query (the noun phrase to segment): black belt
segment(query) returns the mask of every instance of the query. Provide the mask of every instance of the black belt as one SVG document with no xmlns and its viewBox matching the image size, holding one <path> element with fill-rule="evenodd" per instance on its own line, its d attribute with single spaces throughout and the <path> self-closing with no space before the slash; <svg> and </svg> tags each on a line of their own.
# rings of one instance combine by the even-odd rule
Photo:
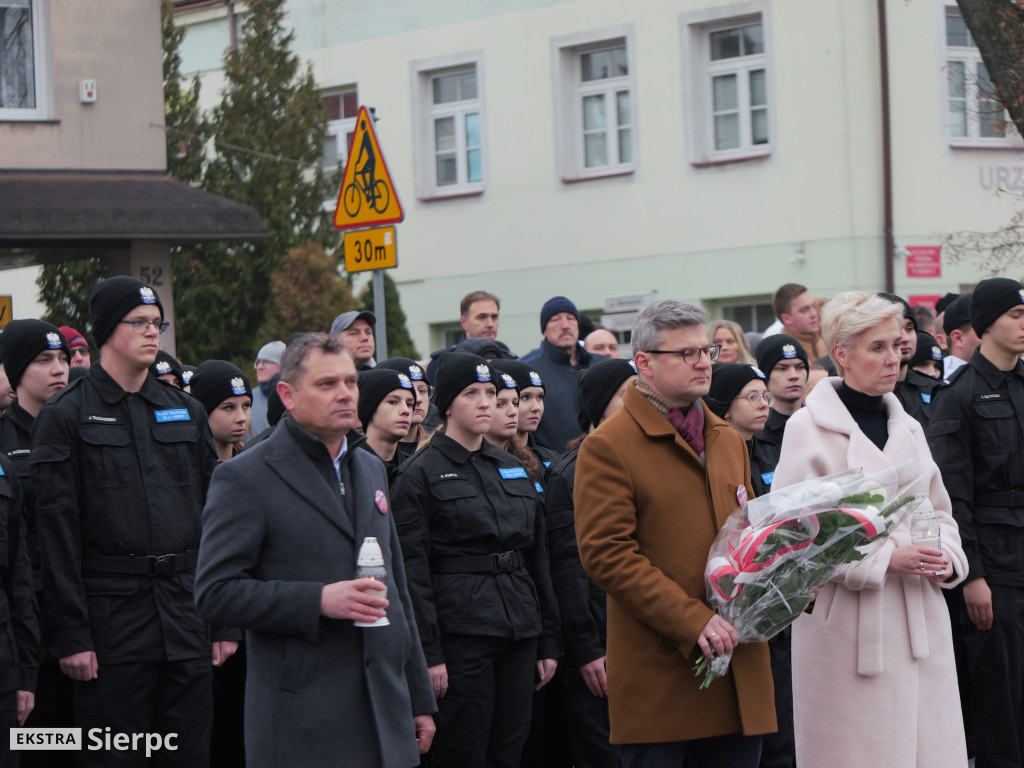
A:
<svg viewBox="0 0 1024 768">
<path fill-rule="evenodd" d="M 439 558 L 432 561 L 431 570 L 438 574 L 477 573 L 489 573 L 493 574 L 517 571 L 525 565 L 525 559 L 520 549 L 508 552 L 477 556 L 470 556 Z"/>
<path fill-rule="evenodd" d="M 1006 491 L 1002 492 L 991 492 L 977 495 L 974 500 L 975 505 L 979 506 L 994 507 L 1024 507 L 1024 492 L 1020 491 Z"/>
<path fill-rule="evenodd" d="M 136 555 L 118 556 L 86 555 L 83 559 L 83 572 L 87 574 L 110 574 L 137 575 L 155 577 L 173 575 L 192 570 L 197 566 L 198 550 L 194 549 L 183 553 L 173 554 L 141 556 Z"/>
</svg>

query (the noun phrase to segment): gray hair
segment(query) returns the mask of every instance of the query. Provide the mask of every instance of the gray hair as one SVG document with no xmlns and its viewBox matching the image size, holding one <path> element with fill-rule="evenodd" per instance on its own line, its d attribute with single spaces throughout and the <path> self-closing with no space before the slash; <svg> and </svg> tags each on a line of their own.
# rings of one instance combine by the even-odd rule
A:
<svg viewBox="0 0 1024 768">
<path fill-rule="evenodd" d="M 638 352 L 657 348 L 661 340 L 661 332 L 666 329 L 695 326 L 704 326 L 709 318 L 705 311 L 691 304 L 675 300 L 665 299 L 651 304 L 644 308 L 634 325 L 631 340 L 632 352 L 634 359 Z"/>
<path fill-rule="evenodd" d="M 902 303 L 895 303 L 879 295 L 872 295 L 859 291 L 849 291 L 837 295 L 823 307 L 821 318 L 822 339 L 840 377 L 846 374 L 833 351 L 837 345 L 849 350 L 855 345 L 860 334 L 887 320 L 902 317 L 905 312 Z"/>
<path fill-rule="evenodd" d="M 325 354 L 342 354 L 351 357 L 351 353 L 343 345 L 339 340 L 332 336 L 322 333 L 304 333 L 287 346 L 281 358 L 280 380 L 285 381 L 295 386 L 304 372 L 304 364 L 312 350 L 319 350 Z"/>
</svg>

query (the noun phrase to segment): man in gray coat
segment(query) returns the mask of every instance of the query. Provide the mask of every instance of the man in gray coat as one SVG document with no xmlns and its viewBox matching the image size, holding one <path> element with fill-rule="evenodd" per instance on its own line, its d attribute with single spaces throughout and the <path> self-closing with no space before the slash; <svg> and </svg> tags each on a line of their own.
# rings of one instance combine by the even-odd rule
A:
<svg viewBox="0 0 1024 768">
<path fill-rule="evenodd" d="M 196 606 L 209 620 L 246 629 L 248 660 L 245 720 L 246 757 L 248 766 L 375 766 L 411 768 L 428 749 L 435 730 L 431 715 L 436 707 L 406 585 L 403 562 L 387 496 L 388 487 L 384 465 L 369 452 L 353 449 L 363 437 L 352 431 L 357 423 L 357 376 L 351 353 L 327 334 L 307 334 L 286 348 L 278 391 L 288 413 L 271 437 L 220 466 L 214 474 L 205 509 L 196 584 Z M 357 553 L 365 537 L 378 539 L 388 574 L 388 599 L 382 598 L 380 581 L 356 578 Z M 360 629 L 352 620 L 372 622 L 386 615 L 389 625 Z"/>
</svg>

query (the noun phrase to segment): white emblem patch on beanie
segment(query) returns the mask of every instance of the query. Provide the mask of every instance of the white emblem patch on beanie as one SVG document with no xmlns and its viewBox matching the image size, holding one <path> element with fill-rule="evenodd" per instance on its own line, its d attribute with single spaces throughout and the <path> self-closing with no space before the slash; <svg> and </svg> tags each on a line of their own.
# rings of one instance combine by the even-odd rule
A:
<svg viewBox="0 0 1024 768">
<path fill-rule="evenodd" d="M 243 379 L 239 377 L 233 377 L 230 382 L 231 388 L 234 395 L 242 395 L 246 394 L 245 383 Z"/>
<path fill-rule="evenodd" d="M 637 371 L 637 367 L 635 361 L 631 359 L 628 361 L 635 373 Z"/>
<path fill-rule="evenodd" d="M 765 374 L 755 365 L 751 365 L 750 367 L 752 370 L 759 378 L 764 379 L 766 378 Z"/>
<path fill-rule="evenodd" d="M 423 372 L 421 368 L 417 365 L 409 365 L 409 374 L 412 379 L 417 380 L 423 380 Z"/>
<path fill-rule="evenodd" d="M 538 373 L 534 371 L 530 371 L 529 375 L 530 379 L 532 385 L 538 387 L 543 386 L 542 380 Z"/>
<path fill-rule="evenodd" d="M 1024 289 L 1021 289 L 1019 292 L 1021 297 L 1022 303 L 1024 303 Z"/>
<path fill-rule="evenodd" d="M 506 387 L 506 388 L 513 389 L 517 386 L 512 376 L 504 372 L 501 377 Z"/>
<path fill-rule="evenodd" d="M 61 343 L 60 338 L 58 334 L 54 332 L 48 332 L 46 335 L 47 346 L 51 349 L 58 349 L 62 347 Z"/>
<path fill-rule="evenodd" d="M 403 373 L 398 373 L 398 377 L 400 382 L 401 387 L 408 389 L 412 389 L 412 384 L 408 376 Z"/>
<path fill-rule="evenodd" d="M 785 359 L 793 359 L 797 357 L 797 354 L 795 346 L 791 344 L 785 344 L 782 349 L 782 354 Z"/>
<path fill-rule="evenodd" d="M 939 361 L 943 360 L 940 347 L 934 344 L 931 349 L 931 354 L 932 360 Z"/>
<path fill-rule="evenodd" d="M 491 376 L 489 367 L 485 364 L 479 364 L 476 368 L 477 376 L 477 380 L 481 382 L 487 382 L 491 381 Z"/>
<path fill-rule="evenodd" d="M 158 375 L 163 375 L 172 373 L 172 369 L 169 363 L 165 361 L 160 361 L 156 363 L 156 368 Z"/>
<path fill-rule="evenodd" d="M 147 286 L 142 286 L 139 290 L 142 303 L 147 304 L 156 304 L 156 297 L 152 289 Z"/>
</svg>

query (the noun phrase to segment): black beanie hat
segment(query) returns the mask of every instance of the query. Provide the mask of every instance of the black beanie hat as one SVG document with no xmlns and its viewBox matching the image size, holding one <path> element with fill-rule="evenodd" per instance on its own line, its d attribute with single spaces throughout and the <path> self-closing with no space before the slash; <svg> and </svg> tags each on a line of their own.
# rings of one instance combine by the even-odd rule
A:
<svg viewBox="0 0 1024 768">
<path fill-rule="evenodd" d="M 37 319 L 10 320 L 0 337 L 0 358 L 12 389 L 17 389 L 21 379 L 29 364 L 42 352 L 53 349 L 63 350 L 67 360 L 70 364 L 70 353 L 67 340 L 55 325 Z"/>
<path fill-rule="evenodd" d="M 592 426 L 597 426 L 614 395 L 626 380 L 638 374 L 633 360 L 619 359 L 603 359 L 581 372 L 578 383 L 580 410 L 577 418 L 581 429 L 585 432 Z"/>
<path fill-rule="evenodd" d="M 471 385 L 480 382 L 496 383 L 494 372 L 485 360 L 479 356 L 461 352 L 445 352 L 438 359 L 435 388 L 435 404 L 439 414 L 443 417 L 458 394 Z"/>
<path fill-rule="evenodd" d="M 965 325 L 971 322 L 971 294 L 964 294 L 959 296 L 946 307 L 943 317 L 943 329 L 947 336 L 954 330 L 960 329 Z"/>
<path fill-rule="evenodd" d="M 1012 308 L 1024 303 L 1024 287 L 1018 281 L 1007 278 L 989 278 L 978 283 L 973 292 L 970 305 L 971 324 L 979 338 L 1000 316 Z"/>
<path fill-rule="evenodd" d="M 774 334 L 763 339 L 756 347 L 756 359 L 758 368 L 768 377 L 776 364 L 782 360 L 789 359 L 800 359 L 809 370 L 810 365 L 809 358 L 802 344 L 792 336 L 785 334 Z"/>
<path fill-rule="evenodd" d="M 382 368 L 378 366 L 372 369 L 358 373 L 358 382 L 359 394 L 357 411 L 364 432 L 365 432 L 376 410 L 382 401 L 393 391 L 403 389 L 407 391 L 413 398 L 415 404 L 416 396 L 411 379 L 406 373 L 389 368 Z"/>
<path fill-rule="evenodd" d="M 168 374 L 173 374 L 177 379 L 179 388 L 182 388 L 184 384 L 182 368 L 180 364 L 174 357 L 164 350 L 159 350 L 154 362 L 150 367 L 150 371 L 157 377 Z"/>
<path fill-rule="evenodd" d="M 544 388 L 544 384 L 542 379 L 538 372 L 529 365 L 518 360 L 509 360 L 503 359 L 492 361 L 491 366 L 500 372 L 510 375 L 515 380 L 517 388 L 520 392 L 524 389 L 532 387 L 539 387 Z"/>
<path fill-rule="evenodd" d="M 919 331 L 915 312 L 907 300 L 897 295 L 885 292 L 880 292 L 876 295 L 893 303 L 901 304 L 904 309 L 904 318 L 911 320 L 915 332 Z M 902 328 L 902 321 L 900 325 Z"/>
<path fill-rule="evenodd" d="M 935 361 L 941 364 L 943 360 L 942 352 L 935 337 L 926 332 L 920 331 L 917 334 L 917 347 L 914 355 L 909 362 L 910 367 L 928 361 Z"/>
<path fill-rule="evenodd" d="M 430 381 L 427 377 L 425 369 L 412 359 L 403 357 L 394 357 L 377 363 L 376 368 L 384 368 L 399 371 L 406 374 L 413 382 L 422 381 L 429 385 Z"/>
<path fill-rule="evenodd" d="M 576 317 L 579 323 L 580 316 L 578 310 L 573 302 L 564 296 L 555 296 L 547 301 L 543 306 L 541 312 L 540 321 L 541 331 L 544 331 L 548 322 L 552 316 L 562 313 L 569 313 Z"/>
<path fill-rule="evenodd" d="M 102 280 L 96 284 L 91 293 L 89 306 L 93 337 L 97 348 L 101 347 L 113 332 L 120 321 L 134 308 L 141 305 L 154 305 L 160 310 L 161 320 L 164 316 L 164 309 L 157 293 L 152 287 L 133 277 L 123 275 Z"/>
<path fill-rule="evenodd" d="M 462 340 L 457 346 L 457 351 L 465 353 L 477 355 L 488 360 L 500 359 L 504 356 L 501 348 L 495 340 L 481 337 L 475 337 Z"/>
<path fill-rule="evenodd" d="M 190 387 L 191 379 L 197 369 L 196 366 L 184 364 L 182 366 L 182 375 L 183 387 Z"/>
<path fill-rule="evenodd" d="M 708 408 L 720 418 L 724 418 L 734 400 L 746 384 L 754 380 L 766 380 L 766 376 L 758 367 L 750 365 L 737 363 L 718 363 L 712 367 L 712 378 L 709 392 L 704 398 Z"/>
<path fill-rule="evenodd" d="M 949 292 L 936 301 L 935 306 L 935 311 L 936 315 L 943 313 L 961 294 Z"/>
<path fill-rule="evenodd" d="M 277 385 L 280 380 L 280 371 L 269 380 L 269 388 L 267 396 L 267 419 L 268 425 L 272 427 L 277 425 L 286 410 L 277 390 Z"/>
<path fill-rule="evenodd" d="M 242 395 L 252 396 L 250 382 L 240 369 L 231 363 L 223 360 L 207 360 L 197 367 L 190 381 L 191 395 L 202 403 L 207 413 L 211 413 L 223 401 L 231 397 Z"/>
</svg>

